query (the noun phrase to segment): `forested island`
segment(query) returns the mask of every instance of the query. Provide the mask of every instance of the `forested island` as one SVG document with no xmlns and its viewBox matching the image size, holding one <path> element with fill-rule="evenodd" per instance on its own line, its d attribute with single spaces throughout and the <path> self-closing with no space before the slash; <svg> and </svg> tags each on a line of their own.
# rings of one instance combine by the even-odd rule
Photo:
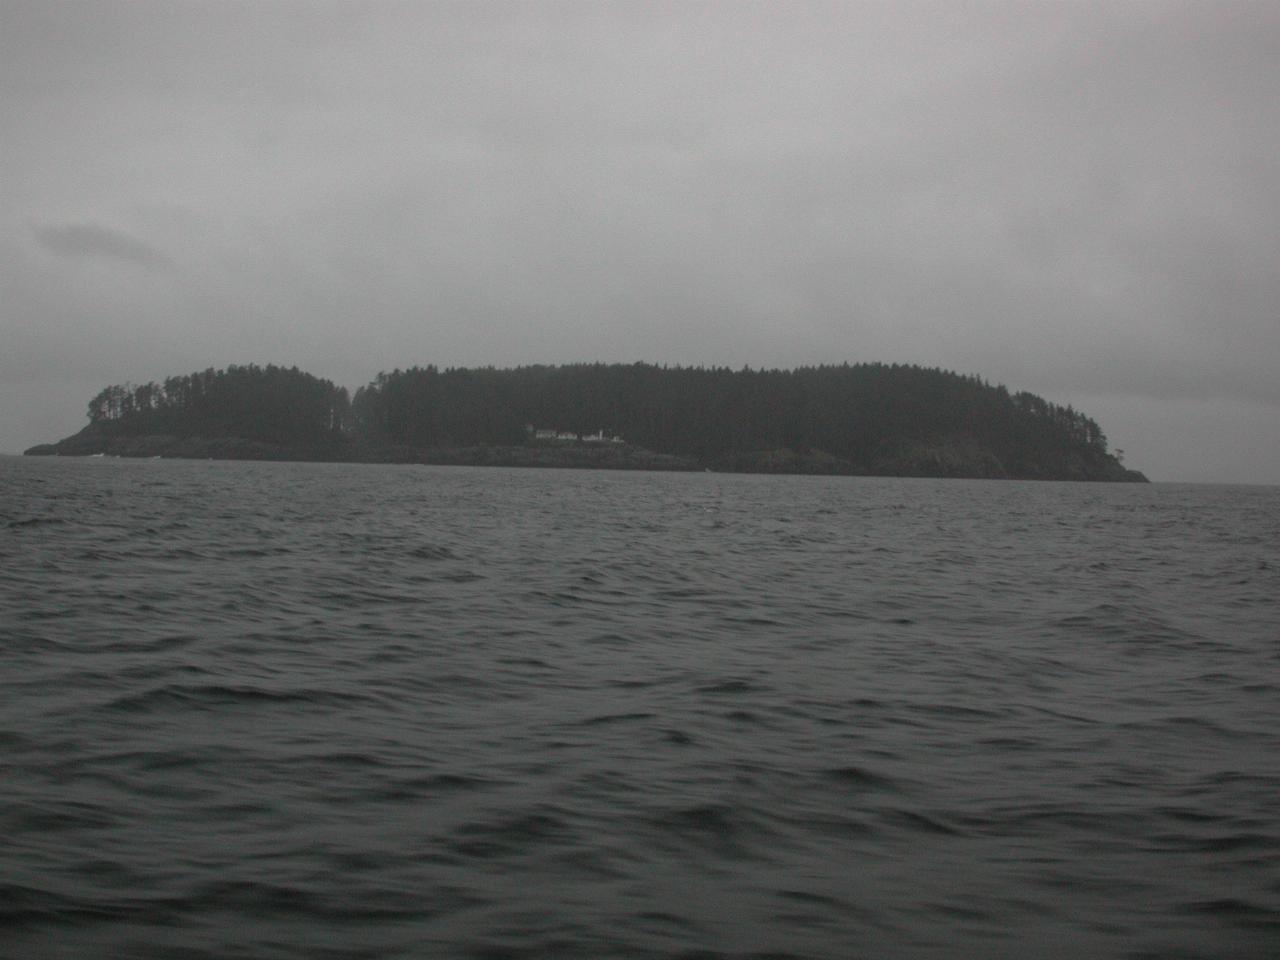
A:
<svg viewBox="0 0 1280 960">
<path fill-rule="evenodd" d="M 354 393 L 293 367 L 244 365 L 171 377 L 160 383 L 108 386 L 89 401 L 87 426 L 70 438 L 26 450 L 27 455 L 166 457 L 571 467 L 863 475 L 1145 482 L 1145 476 L 1122 466 L 1096 422 L 1077 411 L 967 375 L 915 366 L 879 363 L 830 365 L 784 370 L 672 367 L 638 363 L 529 366 L 510 369 L 417 367 L 385 373 Z"/>
</svg>

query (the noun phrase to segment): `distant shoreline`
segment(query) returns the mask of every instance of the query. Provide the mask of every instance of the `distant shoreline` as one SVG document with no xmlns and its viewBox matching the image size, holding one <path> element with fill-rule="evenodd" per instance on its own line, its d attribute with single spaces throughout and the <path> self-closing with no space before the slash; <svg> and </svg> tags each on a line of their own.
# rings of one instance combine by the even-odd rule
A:
<svg viewBox="0 0 1280 960">
<path fill-rule="evenodd" d="M 989 458 L 946 451 L 950 460 L 936 450 L 907 469 L 859 469 L 855 465 L 815 450 L 801 453 L 787 449 L 762 451 L 706 462 L 690 457 L 659 453 L 629 444 L 541 443 L 522 445 L 482 445 L 463 447 L 420 447 L 342 442 L 302 444 L 279 444 L 239 438 L 178 437 L 166 435 L 131 437 L 110 436 L 89 428 L 53 444 L 37 445 L 23 452 L 23 456 L 93 457 L 98 455 L 134 459 L 167 459 L 380 464 L 406 464 L 574 469 L 800 475 L 868 476 L 975 479 L 1010 479 L 1093 482 L 1150 482 L 1140 472 L 1128 470 L 1105 476 L 1015 476 L 1001 470 Z"/>
<path fill-rule="evenodd" d="M 293 367 L 233 365 L 142 384 L 115 384 L 102 389 L 88 404 L 89 425 L 59 442 L 30 448 L 26 454 L 464 465 L 630 470 L 1124 482 L 1147 482 L 1143 474 L 1123 467 L 1121 451 L 1110 453 L 1101 426 L 1079 411 L 970 376 L 937 369 L 882 363 L 828 365 L 784 370 L 668 367 L 639 363 L 438 370 L 434 365 L 382 373 L 355 393 Z"/>
</svg>

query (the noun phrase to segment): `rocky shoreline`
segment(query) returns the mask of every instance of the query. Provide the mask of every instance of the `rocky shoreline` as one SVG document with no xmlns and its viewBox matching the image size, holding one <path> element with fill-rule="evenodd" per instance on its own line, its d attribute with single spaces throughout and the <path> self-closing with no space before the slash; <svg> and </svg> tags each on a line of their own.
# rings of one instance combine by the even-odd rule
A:
<svg viewBox="0 0 1280 960">
<path fill-rule="evenodd" d="M 282 444 L 238 438 L 179 437 L 166 435 L 114 436 L 88 428 L 57 443 L 36 446 L 24 451 L 26 456 L 107 456 L 132 458 L 201 459 L 312 462 L 426 464 L 446 465 L 688 471 L 705 469 L 692 459 L 657 453 L 629 445 L 594 446 L 589 444 L 449 447 L 424 448 L 399 445 L 373 445 L 355 442 L 301 443 Z"/>
<path fill-rule="evenodd" d="M 705 463 L 689 457 L 658 453 L 628 444 L 540 443 L 512 446 L 425 447 L 368 444 L 350 441 L 281 444 L 238 438 L 181 437 L 166 435 L 118 436 L 90 425 L 78 433 L 53 444 L 38 445 L 25 451 L 26 456 L 104 456 L 142 458 L 417 464 L 580 469 L 638 470 L 866 476 L 898 476 L 985 479 L 1027 479 L 1114 482 L 1149 482 L 1141 472 L 1126 469 L 1110 456 L 1103 461 L 1071 456 L 1053 469 L 1010 469 L 981 445 L 952 440 L 918 445 L 864 467 L 817 450 L 798 452 L 788 449 L 755 451 Z"/>
</svg>

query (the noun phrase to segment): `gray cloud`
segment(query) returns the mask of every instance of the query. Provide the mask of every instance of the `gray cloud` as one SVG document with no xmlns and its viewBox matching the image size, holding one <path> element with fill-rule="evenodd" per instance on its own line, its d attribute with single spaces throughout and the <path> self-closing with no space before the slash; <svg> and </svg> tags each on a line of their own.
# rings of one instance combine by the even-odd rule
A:
<svg viewBox="0 0 1280 960">
<path fill-rule="evenodd" d="M 173 265 L 170 259 L 147 243 L 126 233 L 93 223 L 73 223 L 54 225 L 31 224 L 31 232 L 40 245 L 57 255 L 73 259 L 100 259 L 133 264 L 149 270 L 170 269 Z"/>
</svg>

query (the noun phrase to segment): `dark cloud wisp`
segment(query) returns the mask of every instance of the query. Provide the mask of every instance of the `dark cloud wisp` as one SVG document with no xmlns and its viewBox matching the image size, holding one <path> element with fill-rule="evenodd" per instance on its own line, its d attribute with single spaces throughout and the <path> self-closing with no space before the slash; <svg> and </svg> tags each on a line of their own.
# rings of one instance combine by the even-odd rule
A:
<svg viewBox="0 0 1280 960">
<path fill-rule="evenodd" d="M 61 257 L 72 259 L 93 259 L 120 262 L 134 265 L 150 271 L 168 270 L 173 268 L 173 262 L 161 252 L 146 242 L 124 232 L 93 223 L 31 224 L 31 233 L 44 249 Z"/>
</svg>

